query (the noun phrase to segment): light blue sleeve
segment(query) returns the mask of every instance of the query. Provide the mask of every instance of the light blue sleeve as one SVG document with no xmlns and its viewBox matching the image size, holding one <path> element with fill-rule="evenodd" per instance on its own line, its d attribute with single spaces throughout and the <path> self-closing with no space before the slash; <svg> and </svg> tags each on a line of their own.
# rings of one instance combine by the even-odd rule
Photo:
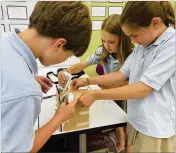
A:
<svg viewBox="0 0 176 153">
<path fill-rule="evenodd" d="M 132 63 L 134 58 L 135 53 L 135 49 L 128 57 L 125 61 L 125 62 L 121 68 L 120 71 L 121 72 L 127 77 L 129 78 L 130 74 L 130 71 Z"/>
<path fill-rule="evenodd" d="M 173 43 L 169 43 L 163 47 L 159 49 L 159 50 L 154 60 L 153 61 L 144 73 L 140 81 L 141 81 L 151 87 L 158 91 L 160 90 L 160 89 L 172 75 L 174 75 L 176 69 L 175 68 L 175 42 L 171 42 Z"/>
<path fill-rule="evenodd" d="M 1 121 L 2 125 L 1 128 L 1 151 L 4 152 L 29 152 L 32 148 L 35 134 L 34 131 L 34 124 L 39 114 L 40 108 L 41 107 L 37 101 L 41 101 L 41 97 L 35 96 L 27 96 L 25 97 L 19 97 L 13 98 L 13 100 L 6 101 L 1 103 Z"/>
<path fill-rule="evenodd" d="M 89 65 L 94 65 L 99 63 L 100 61 L 100 57 L 102 53 L 102 47 L 99 47 L 94 54 L 93 54 L 87 58 L 87 61 Z"/>
</svg>

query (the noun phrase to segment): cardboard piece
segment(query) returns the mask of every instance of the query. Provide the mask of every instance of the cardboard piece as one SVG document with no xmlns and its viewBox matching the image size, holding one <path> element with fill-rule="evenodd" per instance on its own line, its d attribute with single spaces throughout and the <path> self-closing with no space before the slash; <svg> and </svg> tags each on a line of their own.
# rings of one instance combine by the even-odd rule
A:
<svg viewBox="0 0 176 153">
<path fill-rule="evenodd" d="M 81 106 L 78 102 L 76 105 L 75 112 L 71 118 L 69 120 L 62 124 L 62 131 L 68 131 L 80 129 L 87 128 L 89 127 L 89 109 L 90 108 L 86 107 Z M 79 90 L 77 91 L 68 91 L 62 92 L 60 96 L 61 96 L 61 100 L 63 96 L 68 93 L 72 93 L 74 96 L 74 97 L 78 99 L 84 91 L 85 92 L 89 90 Z M 58 106 L 59 108 L 59 105 Z"/>
</svg>

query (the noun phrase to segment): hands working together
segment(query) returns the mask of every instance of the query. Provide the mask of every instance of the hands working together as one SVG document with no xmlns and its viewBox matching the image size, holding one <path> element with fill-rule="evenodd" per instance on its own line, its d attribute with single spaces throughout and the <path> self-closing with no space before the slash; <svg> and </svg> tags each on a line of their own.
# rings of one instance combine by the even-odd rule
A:
<svg viewBox="0 0 176 153">
<path fill-rule="evenodd" d="M 77 103 L 77 100 L 75 99 L 71 102 L 73 103 L 67 104 L 67 102 L 63 102 L 59 107 L 56 112 L 55 116 L 54 117 L 58 118 L 62 121 L 60 121 L 61 123 L 69 119 L 75 111 L 75 107 Z M 39 84 L 40 84 L 42 91 L 42 92 L 46 94 L 51 88 L 53 86 L 51 80 L 43 76 L 36 76 L 34 77 Z"/>
<path fill-rule="evenodd" d="M 66 104 L 66 102 L 62 103 L 59 108 L 58 108 L 56 112 L 56 116 L 60 116 L 60 119 L 62 119 L 62 122 L 68 120 L 72 115 L 75 111 L 75 107 L 78 101 L 82 106 L 85 106 L 90 107 L 96 99 L 95 92 L 95 90 L 90 90 L 92 91 L 87 91 L 83 93 L 82 94 L 79 98 L 80 99 L 74 99 L 71 104 Z M 51 80 L 43 76 L 35 76 L 36 81 L 40 84 L 42 91 L 42 92 L 46 94 L 51 88 L 53 86 Z M 74 90 L 78 90 L 79 87 L 82 87 L 87 85 L 87 80 L 84 78 L 79 78 L 72 81 L 70 86 L 72 91 Z M 64 83 L 65 79 L 63 72 L 64 71 L 61 71 L 58 76 L 59 81 L 62 83 Z"/>
<path fill-rule="evenodd" d="M 96 93 L 98 93 L 94 91 L 96 90 L 89 90 L 91 91 L 87 91 L 83 93 L 82 93 L 78 100 L 78 101 L 82 106 L 86 106 L 89 107 L 93 104 L 96 99 Z M 70 89 L 73 91 L 77 90 L 81 87 L 83 87 L 88 85 L 88 80 L 85 78 L 77 78 L 79 79 L 75 79 L 71 82 L 70 86 Z M 63 83 L 67 80 L 66 79 L 64 75 L 63 71 L 60 71 L 58 75 L 59 82 Z"/>
</svg>

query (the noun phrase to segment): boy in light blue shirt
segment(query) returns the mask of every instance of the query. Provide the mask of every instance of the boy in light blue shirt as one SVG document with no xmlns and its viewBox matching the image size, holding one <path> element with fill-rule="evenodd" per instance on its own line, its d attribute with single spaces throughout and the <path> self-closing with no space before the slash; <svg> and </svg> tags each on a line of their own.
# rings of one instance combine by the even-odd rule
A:
<svg viewBox="0 0 176 153">
<path fill-rule="evenodd" d="M 42 127 L 34 131 L 34 125 L 39 115 L 41 107 L 42 95 L 41 87 L 37 82 L 37 81 L 43 86 L 43 78 L 38 78 L 35 80 L 37 73 L 37 64 L 36 60 L 38 57 L 42 65 L 46 66 L 60 63 L 64 61 L 73 54 L 78 57 L 85 53 L 89 45 L 91 34 L 91 21 L 88 9 L 85 5 L 80 2 L 57 2 L 37 2 L 30 18 L 29 28 L 21 32 L 17 29 L 8 34 L 2 39 L 1 44 L 2 65 L 1 72 L 2 85 L 1 88 L 1 124 L 2 122 L 1 131 L 1 144 L 2 152 L 37 152 L 60 126 L 65 121 L 69 119 L 74 112 L 77 101 L 75 100 L 70 104 L 63 103 L 58 109 L 52 119 Z M 44 92 L 46 92 L 46 87 Z"/>
</svg>

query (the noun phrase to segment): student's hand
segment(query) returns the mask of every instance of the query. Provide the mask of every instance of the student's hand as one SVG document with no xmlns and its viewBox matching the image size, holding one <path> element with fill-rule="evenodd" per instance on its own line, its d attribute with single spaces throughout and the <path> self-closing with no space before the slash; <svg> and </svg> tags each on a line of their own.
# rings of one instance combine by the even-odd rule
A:
<svg viewBox="0 0 176 153">
<path fill-rule="evenodd" d="M 78 90 L 79 87 L 82 87 L 88 85 L 87 82 L 86 78 L 77 78 L 79 79 L 75 79 L 71 82 L 70 87 L 71 91 Z"/>
<path fill-rule="evenodd" d="M 51 80 L 43 76 L 37 76 L 33 77 L 35 78 L 37 82 L 41 85 L 42 91 L 43 93 L 47 93 L 50 89 L 52 86 L 52 84 Z"/>
<path fill-rule="evenodd" d="M 99 90 L 94 90 L 85 92 L 79 97 L 78 102 L 83 106 L 85 106 L 90 107 L 95 101 L 96 99 L 97 101 L 96 97 L 96 92 Z"/>
<path fill-rule="evenodd" d="M 68 120 L 72 115 L 75 111 L 75 107 L 77 103 L 77 99 L 75 99 L 70 103 L 68 104 L 66 101 L 64 102 L 60 105 L 59 106 L 59 107 L 56 112 L 56 114 L 55 114 L 58 119 L 59 119 L 60 123 L 64 123 L 63 122 Z"/>
<path fill-rule="evenodd" d="M 66 79 L 64 74 L 64 70 L 63 70 L 59 72 L 58 75 L 58 80 L 61 84 L 65 84 Z"/>
</svg>

